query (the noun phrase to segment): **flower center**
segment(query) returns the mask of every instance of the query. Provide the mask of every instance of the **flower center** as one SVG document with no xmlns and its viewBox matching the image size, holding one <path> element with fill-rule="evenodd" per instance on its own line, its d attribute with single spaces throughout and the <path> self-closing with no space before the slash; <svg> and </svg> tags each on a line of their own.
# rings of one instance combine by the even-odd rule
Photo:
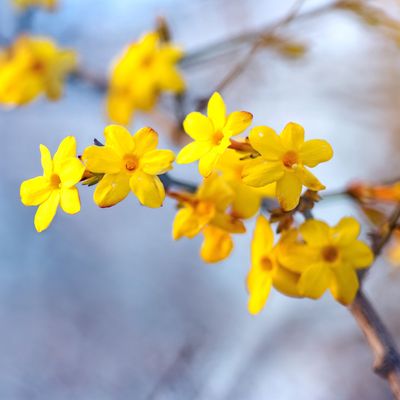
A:
<svg viewBox="0 0 400 400">
<path fill-rule="evenodd" d="M 153 63 L 154 57 L 150 55 L 149 55 L 145 57 L 144 57 L 141 62 L 141 67 L 143 68 L 147 68 Z"/>
<path fill-rule="evenodd" d="M 44 71 L 45 67 L 43 63 L 39 61 L 35 61 L 31 66 L 31 70 L 34 72 L 38 72 L 39 73 L 43 71 Z"/>
<path fill-rule="evenodd" d="M 139 161 L 137 157 L 132 155 L 127 155 L 129 156 L 125 156 L 125 167 L 127 171 L 131 172 L 137 169 L 138 165 L 139 165 Z"/>
<path fill-rule="evenodd" d="M 219 145 L 224 136 L 222 132 L 220 131 L 218 131 L 214 133 L 213 137 L 213 141 L 215 145 Z"/>
<path fill-rule="evenodd" d="M 195 205 L 195 209 L 197 214 L 202 216 L 207 215 L 211 213 L 213 208 L 214 208 L 214 204 L 210 202 L 206 201 L 200 201 Z"/>
<path fill-rule="evenodd" d="M 263 270 L 267 271 L 271 271 L 273 268 L 273 264 L 269 256 L 263 256 L 260 261 L 261 266 Z"/>
<path fill-rule="evenodd" d="M 322 249 L 322 256 L 324 260 L 328 262 L 332 262 L 336 261 L 339 255 L 338 249 L 334 246 L 327 246 Z"/>
<path fill-rule="evenodd" d="M 58 174 L 52 174 L 50 178 L 50 185 L 55 188 L 59 188 L 61 184 L 61 180 Z"/>
<path fill-rule="evenodd" d="M 292 151 L 288 151 L 283 155 L 282 160 L 284 166 L 290 169 L 296 168 L 296 167 L 298 163 L 298 156 L 296 152 Z"/>
</svg>

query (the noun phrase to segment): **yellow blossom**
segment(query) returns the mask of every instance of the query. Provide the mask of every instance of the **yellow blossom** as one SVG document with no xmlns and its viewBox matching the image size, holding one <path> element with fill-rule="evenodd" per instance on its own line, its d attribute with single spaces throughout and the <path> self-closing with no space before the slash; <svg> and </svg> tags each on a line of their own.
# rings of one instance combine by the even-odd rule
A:
<svg viewBox="0 0 400 400">
<path fill-rule="evenodd" d="M 82 158 L 88 170 L 93 173 L 104 174 L 104 176 L 97 185 L 94 194 L 94 202 L 101 207 L 110 207 L 121 201 L 132 191 L 143 205 L 154 208 L 161 207 L 165 198 L 165 192 L 164 187 L 157 175 L 163 174 L 171 169 L 175 157 L 173 151 L 157 149 L 158 141 L 158 135 L 152 128 L 146 127 L 139 130 L 132 136 L 123 126 L 111 125 L 104 130 L 105 146 L 89 146 L 83 153 Z"/>
<path fill-rule="evenodd" d="M 265 126 L 259 126 L 252 129 L 249 138 L 252 147 L 262 156 L 257 158 L 258 164 L 247 166 L 243 172 L 243 181 L 250 186 L 260 187 L 276 181 L 276 196 L 282 208 L 286 211 L 292 210 L 298 205 L 303 185 L 312 190 L 318 191 L 326 188 L 306 167 L 313 167 L 332 158 L 333 152 L 328 142 L 317 139 L 304 141 L 304 128 L 296 123 L 288 123 L 280 135 L 273 130 Z"/>
<path fill-rule="evenodd" d="M 39 176 L 25 181 L 21 184 L 20 193 L 22 203 L 27 206 L 39 206 L 35 215 L 34 223 L 38 232 L 45 231 L 55 216 L 59 204 L 67 214 L 74 214 L 80 212 L 80 202 L 78 190 L 75 186 L 81 179 L 85 169 L 82 163 L 76 156 L 76 141 L 74 137 L 68 135 L 61 143 L 52 160 L 48 147 L 40 144 L 41 160 L 43 171 L 43 176 Z"/>
<path fill-rule="evenodd" d="M 44 94 L 51 100 L 55 100 L 61 97 L 63 89 L 63 83 L 67 75 L 76 68 L 77 60 L 76 54 L 72 51 L 59 49 L 50 39 L 38 37 L 20 36 L 11 47 L 5 50 L 0 58 L 0 104 L 12 106 L 23 105 L 33 100 L 40 95 Z"/>
<path fill-rule="evenodd" d="M 58 0 L 13 0 L 14 5 L 18 8 L 22 10 L 23 10 L 29 7 L 41 7 L 45 8 L 49 10 L 53 10 L 57 5 Z"/>
<path fill-rule="evenodd" d="M 308 220 L 299 227 L 300 234 L 304 244 L 298 243 L 288 247 L 286 253 L 281 254 L 280 261 L 286 268 L 301 274 L 298 284 L 299 294 L 315 299 L 321 297 L 328 287 L 336 300 L 347 306 L 353 301 L 359 286 L 356 270 L 369 267 L 373 260 L 373 254 L 370 248 L 363 242 L 357 239 L 360 232 L 360 226 L 356 219 L 349 217 L 344 217 L 336 226 L 331 227 L 324 222 L 316 220 Z"/>
<path fill-rule="evenodd" d="M 245 166 L 253 163 L 255 161 L 251 159 L 242 160 L 242 155 L 238 152 L 228 148 L 222 155 L 217 165 L 216 169 L 222 172 L 222 176 L 230 186 L 234 193 L 234 199 L 232 203 L 232 214 L 238 218 L 249 218 L 255 215 L 260 208 L 262 199 L 266 197 L 273 198 L 275 194 L 275 184 L 270 184 L 260 188 L 251 187 L 243 183 L 241 176 Z"/>
<path fill-rule="evenodd" d="M 201 250 L 201 256 L 207 262 L 216 262 L 228 257 L 233 247 L 233 242 L 229 233 L 241 233 L 245 232 L 245 228 L 242 222 L 228 213 L 227 210 L 233 199 L 234 194 L 230 187 L 218 174 L 213 174 L 205 179 L 195 194 L 187 193 L 175 193 L 170 195 L 179 201 L 181 207 L 177 213 L 173 225 L 173 238 L 176 240 L 184 236 L 190 238 L 194 237 L 201 232 L 204 234 L 204 241 Z"/>
<path fill-rule="evenodd" d="M 210 175 L 214 170 L 218 161 L 230 144 L 230 138 L 243 132 L 251 123 L 253 117 L 251 113 L 244 111 L 237 111 L 233 112 L 227 116 L 225 104 L 219 93 L 215 92 L 210 99 L 208 103 L 207 116 L 197 112 L 190 113 L 185 119 L 183 125 L 185 131 L 194 141 L 183 148 L 177 156 L 177 163 L 184 164 L 190 163 L 199 160 L 199 171 L 202 176 L 206 177 Z"/>
<path fill-rule="evenodd" d="M 170 43 L 166 43 L 161 40 L 159 34 L 155 32 L 145 34 L 138 42 L 130 45 L 113 68 L 109 84 L 109 90 L 107 98 L 107 110 L 109 118 L 115 122 L 125 125 L 129 124 L 135 110 L 148 111 L 153 108 L 161 92 L 166 91 L 174 93 L 182 93 L 185 88 L 185 82 L 176 65 L 183 56 L 183 51 L 178 47 Z"/>
</svg>

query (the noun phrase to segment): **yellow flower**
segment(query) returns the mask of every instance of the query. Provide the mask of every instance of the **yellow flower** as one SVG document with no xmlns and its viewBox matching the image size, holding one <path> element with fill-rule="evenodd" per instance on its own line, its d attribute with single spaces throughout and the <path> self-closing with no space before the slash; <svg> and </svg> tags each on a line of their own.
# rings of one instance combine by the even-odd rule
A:
<svg viewBox="0 0 400 400">
<path fill-rule="evenodd" d="M 183 148 L 177 156 L 177 163 L 184 164 L 190 163 L 199 160 L 199 171 L 202 176 L 206 177 L 210 175 L 214 170 L 218 161 L 230 144 L 230 138 L 241 133 L 251 124 L 253 116 L 249 112 L 241 111 L 236 111 L 227 116 L 225 104 L 219 93 L 215 92 L 209 100 L 208 105 L 207 116 L 197 112 L 190 113 L 185 119 L 183 125 L 185 131 L 194 141 Z"/>
<path fill-rule="evenodd" d="M 163 174 L 171 169 L 175 157 L 173 152 L 169 150 L 157 150 L 158 135 L 152 128 L 146 127 L 139 130 L 133 136 L 123 126 L 111 125 L 104 130 L 105 146 L 88 146 L 82 155 L 82 159 L 90 172 L 104 174 L 104 176 L 98 184 L 94 193 L 94 202 L 101 207 L 110 207 L 123 200 L 131 190 L 143 205 L 154 208 L 160 207 L 165 199 L 165 192 L 164 187 L 157 175 Z"/>
<path fill-rule="evenodd" d="M 217 165 L 216 169 L 222 172 L 222 176 L 230 186 L 234 193 L 234 198 L 232 204 L 232 214 L 238 218 L 249 218 L 253 216 L 259 211 L 261 204 L 263 198 L 267 197 L 272 198 L 275 194 L 275 184 L 270 184 L 260 188 L 251 187 L 243 183 L 241 176 L 245 166 L 254 163 L 254 160 L 250 159 L 242 160 L 242 155 L 238 152 L 228 148 L 222 155 Z"/>
<path fill-rule="evenodd" d="M 50 39 L 36 37 L 20 36 L 10 48 L 6 50 L 0 58 L 0 103 L 11 106 L 23 105 L 33 100 L 43 93 L 51 100 L 56 100 L 62 95 L 63 87 L 63 83 L 67 75 L 76 68 L 77 62 L 76 54 L 72 51 L 59 49 Z"/>
<path fill-rule="evenodd" d="M 298 205 L 303 185 L 312 190 L 318 191 L 326 188 L 306 167 L 314 167 L 320 163 L 330 160 L 334 154 L 328 141 L 315 139 L 304 142 L 304 128 L 295 123 L 288 123 L 280 135 L 273 130 L 265 126 L 256 127 L 251 130 L 249 138 L 252 147 L 261 154 L 256 165 L 248 165 L 243 172 L 243 181 L 250 186 L 260 187 L 276 181 L 276 196 L 282 208 L 286 211 L 292 210 Z"/>
<path fill-rule="evenodd" d="M 176 65 L 183 56 L 183 51 L 175 45 L 161 41 L 158 33 L 152 32 L 146 34 L 137 42 L 130 45 L 113 68 L 109 84 L 109 90 L 107 98 L 107 110 L 110 120 L 125 125 L 129 124 L 135 110 L 148 111 L 153 108 L 161 92 L 166 91 L 179 94 L 185 90 L 185 82 Z"/>
<path fill-rule="evenodd" d="M 14 5 L 20 9 L 23 10 L 29 7 L 41 7 L 45 8 L 49 10 L 56 8 L 57 4 L 57 0 L 13 0 Z"/>
<path fill-rule="evenodd" d="M 195 194 L 185 193 L 175 193 L 170 195 L 179 201 L 181 207 L 177 213 L 173 225 L 173 238 L 176 240 L 184 236 L 190 238 L 194 237 L 201 232 L 203 233 L 205 238 L 201 250 L 201 257 L 207 262 L 216 262 L 228 257 L 233 247 L 233 243 L 231 238 L 230 233 L 241 233 L 245 232 L 245 228 L 242 222 L 228 213 L 227 210 L 233 199 L 233 193 L 229 186 L 218 174 L 213 174 L 205 179 Z"/>
<path fill-rule="evenodd" d="M 315 299 L 321 297 L 328 287 L 336 300 L 343 304 L 348 305 L 353 301 L 359 286 L 356 270 L 369 267 L 373 260 L 373 254 L 370 248 L 363 242 L 357 239 L 360 232 L 360 226 L 356 219 L 349 217 L 344 217 L 336 226 L 331 227 L 324 222 L 315 220 L 308 220 L 300 226 L 300 234 L 306 244 L 295 244 L 287 248 L 286 254 L 281 254 L 280 260 L 285 267 L 293 271 L 302 274 L 298 283 L 299 294 Z"/>
<path fill-rule="evenodd" d="M 68 135 L 61 143 L 52 160 L 48 147 L 40 144 L 41 160 L 43 171 L 43 176 L 39 176 L 25 181 L 21 184 L 20 193 L 22 203 L 27 206 L 39 206 L 35 215 L 34 223 L 38 232 L 45 231 L 55 216 L 59 204 L 65 213 L 74 214 L 80 212 L 80 202 L 78 190 L 75 186 L 81 179 L 85 169 L 83 165 L 76 156 L 76 141 L 74 137 Z"/>
</svg>

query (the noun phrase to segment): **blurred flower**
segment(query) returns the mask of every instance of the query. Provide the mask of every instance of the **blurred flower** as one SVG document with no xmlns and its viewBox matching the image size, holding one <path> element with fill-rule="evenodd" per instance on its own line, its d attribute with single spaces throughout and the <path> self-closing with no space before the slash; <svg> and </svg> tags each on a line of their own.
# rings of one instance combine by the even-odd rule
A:
<svg viewBox="0 0 400 400">
<path fill-rule="evenodd" d="M 245 228 L 242 222 L 228 213 L 227 209 L 232 202 L 234 197 L 234 193 L 227 183 L 217 174 L 213 174 L 209 177 L 205 178 L 195 194 L 185 193 L 171 193 L 171 196 L 177 199 L 181 208 L 177 213 L 173 225 L 173 238 L 176 240 L 184 236 L 190 238 L 194 237 L 201 232 L 206 236 L 201 249 L 201 256 L 207 262 L 216 262 L 228 257 L 233 247 L 233 243 L 231 238 L 230 233 L 241 233 L 245 232 Z"/>
<path fill-rule="evenodd" d="M 396 267 L 400 267 L 400 231 L 399 229 L 395 229 L 392 236 L 389 247 L 388 248 L 386 252 L 386 257 L 391 264 Z"/>
<path fill-rule="evenodd" d="M 41 160 L 43 171 L 43 176 L 39 176 L 25 181 L 21 184 L 20 193 L 22 203 L 27 206 L 39 206 L 35 215 L 34 223 L 38 232 L 45 231 L 55 216 L 59 204 L 65 213 L 74 214 L 80 212 L 80 202 L 78 190 L 75 186 L 81 179 L 85 169 L 82 163 L 76 156 L 76 141 L 74 137 L 68 135 L 61 143 L 52 160 L 48 147 L 40 144 Z"/>
<path fill-rule="evenodd" d="M 56 8 L 58 1 L 59 0 L 13 0 L 13 4 L 17 7 L 22 10 L 24 10 L 29 7 L 42 7 L 48 9 L 48 10 L 52 10 Z"/>
<path fill-rule="evenodd" d="M 298 284 L 299 294 L 315 299 L 320 298 L 328 287 L 336 300 L 345 305 L 352 303 L 359 287 L 359 283 L 356 269 L 367 268 L 373 262 L 373 254 L 370 248 L 363 242 L 357 239 L 360 232 L 360 226 L 356 219 L 349 216 L 341 219 L 336 226 L 331 227 L 324 222 L 316 220 L 308 220 L 300 226 L 299 230 L 304 243 L 294 243 L 280 253 L 280 262 L 288 269 L 301 274 Z"/>
<path fill-rule="evenodd" d="M 51 100 L 56 100 L 61 97 L 63 90 L 63 84 L 66 76 L 76 68 L 77 62 L 76 52 L 68 50 L 61 50 L 50 39 L 37 37 L 25 36 L 21 36 L 8 49 L 0 50 L 0 104 L 14 106 L 23 105 L 33 100 L 43 93 Z"/>
<path fill-rule="evenodd" d="M 213 172 L 219 159 L 230 144 L 230 138 L 243 132 L 251 123 L 253 117 L 251 113 L 243 111 L 236 111 L 226 116 L 226 108 L 223 100 L 219 93 L 215 92 L 209 100 L 208 105 L 207 116 L 197 112 L 190 113 L 185 119 L 183 125 L 185 131 L 194 141 L 183 148 L 177 156 L 177 163 L 184 164 L 191 163 L 199 159 L 199 171 L 202 176 L 207 177 Z"/>
<path fill-rule="evenodd" d="M 248 158 L 243 160 L 240 153 L 231 149 L 227 149 L 222 155 L 216 167 L 216 169 L 222 172 L 222 176 L 230 186 L 234 193 L 234 197 L 232 205 L 232 214 L 239 218 L 249 218 L 255 215 L 260 208 L 262 199 L 266 197 L 275 197 L 275 184 L 270 184 L 263 187 L 257 188 L 249 186 L 243 183 L 241 176 L 245 166 L 254 163 L 254 160 Z"/>
<path fill-rule="evenodd" d="M 243 173 L 243 182 L 251 186 L 261 187 L 276 181 L 276 196 L 283 210 L 288 211 L 293 209 L 298 205 L 303 185 L 314 191 L 322 190 L 326 188 L 306 167 L 313 167 L 332 158 L 333 152 L 331 147 L 327 141 L 315 139 L 304 142 L 304 130 L 302 126 L 292 122 L 287 124 L 280 135 L 270 128 L 265 126 L 256 127 L 251 130 L 249 138 L 251 146 L 262 155 L 257 158 L 257 163 L 245 167 Z"/>
<path fill-rule="evenodd" d="M 133 136 L 123 126 L 111 125 L 104 130 L 105 146 L 88 146 L 81 157 L 90 172 L 97 174 L 105 174 L 97 185 L 94 194 L 94 202 L 101 207 L 110 207 L 123 200 L 131 190 L 143 205 L 154 208 L 160 207 L 165 199 L 165 192 L 163 184 L 157 176 L 170 170 L 175 157 L 173 152 L 169 150 L 157 150 L 158 135 L 152 128 L 146 127 L 139 130 Z"/>
<path fill-rule="evenodd" d="M 396 182 L 392 184 L 386 185 L 370 185 L 359 182 L 351 184 L 347 189 L 347 192 L 352 196 L 357 199 L 363 202 L 369 201 L 398 202 L 400 201 L 400 182 Z"/>
<path fill-rule="evenodd" d="M 170 43 L 162 41 L 158 33 L 152 32 L 146 34 L 137 42 L 130 45 L 113 68 L 109 84 L 109 90 L 107 98 L 107 110 L 109 118 L 115 122 L 125 125 L 129 124 L 135 110 L 148 111 L 153 108 L 161 92 L 166 91 L 179 94 L 185 90 L 185 82 L 176 65 L 183 56 L 183 51 L 178 47 Z"/>
</svg>

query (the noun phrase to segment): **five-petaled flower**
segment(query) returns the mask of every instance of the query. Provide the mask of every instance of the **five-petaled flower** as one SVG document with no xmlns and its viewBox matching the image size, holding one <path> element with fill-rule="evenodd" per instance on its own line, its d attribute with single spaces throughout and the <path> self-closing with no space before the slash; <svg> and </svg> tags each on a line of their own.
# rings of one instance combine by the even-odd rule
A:
<svg viewBox="0 0 400 400">
<path fill-rule="evenodd" d="M 153 108 L 161 92 L 166 91 L 178 94 L 185 90 L 185 82 L 176 65 L 183 56 L 182 49 L 168 42 L 163 42 L 157 32 L 151 32 L 146 34 L 137 42 L 130 45 L 113 68 L 109 84 L 109 90 L 107 98 L 107 110 L 109 118 L 116 123 L 127 125 L 132 118 L 135 110 L 148 111 Z"/>
<path fill-rule="evenodd" d="M 207 116 L 197 112 L 190 113 L 185 119 L 183 125 L 185 131 L 194 141 L 183 148 L 177 156 L 177 163 L 184 164 L 190 163 L 199 160 L 199 171 L 202 176 L 207 177 L 214 171 L 217 163 L 221 156 L 231 144 L 230 137 L 240 134 L 251 124 L 253 117 L 251 113 L 244 111 L 236 111 L 226 116 L 226 108 L 223 100 L 219 93 L 215 92 L 210 99 L 208 103 Z"/>
<path fill-rule="evenodd" d="M 315 299 L 320 298 L 328 288 L 336 300 L 345 305 L 349 304 L 353 301 L 359 286 L 356 270 L 369 267 L 373 260 L 373 254 L 370 248 L 363 242 L 357 239 L 360 232 L 360 225 L 357 220 L 351 217 L 346 217 L 341 219 L 336 226 L 331 227 L 324 222 L 316 220 L 309 220 L 302 224 L 299 229 L 303 243 L 296 243 L 288 247 L 286 253 L 281 255 L 280 261 L 289 269 L 301 274 L 298 284 L 298 290 L 301 295 Z"/>
<path fill-rule="evenodd" d="M 21 184 L 20 193 L 22 203 L 27 206 L 39 206 L 35 215 L 34 222 L 36 228 L 39 233 L 44 230 L 49 226 L 55 215 L 59 204 L 67 214 L 74 214 L 80 212 L 80 202 L 78 190 L 75 186 L 81 179 L 85 169 L 82 163 L 76 156 L 76 141 L 74 137 L 68 135 L 61 143 L 52 160 L 48 147 L 40 144 L 41 162 L 43 170 L 43 176 L 39 176 L 25 181 Z"/>
<path fill-rule="evenodd" d="M 157 149 L 158 141 L 158 135 L 152 128 L 146 127 L 139 130 L 132 136 L 123 126 L 111 125 L 104 130 L 105 146 L 90 146 L 85 149 L 82 159 L 90 173 L 105 174 L 97 185 L 94 194 L 94 202 L 101 207 L 110 207 L 123 200 L 131 190 L 143 205 L 154 208 L 160 207 L 165 199 L 165 192 L 164 187 L 157 175 L 163 174 L 171 169 L 175 157 L 173 151 Z"/>
<path fill-rule="evenodd" d="M 249 138 L 251 145 L 260 155 L 257 164 L 246 166 L 243 171 L 243 181 L 250 186 L 260 187 L 276 181 L 276 196 L 282 208 L 286 211 L 292 210 L 298 205 L 303 185 L 315 192 L 326 188 L 306 167 L 313 167 L 332 158 L 333 152 L 331 147 L 327 141 L 317 139 L 304 141 L 304 128 L 297 123 L 288 123 L 280 135 L 270 128 L 265 126 L 259 126 L 252 129 Z"/>
<path fill-rule="evenodd" d="M 245 228 L 242 222 L 228 213 L 228 208 L 232 202 L 234 195 L 233 191 L 221 177 L 214 173 L 203 181 L 196 193 L 171 193 L 170 195 L 178 200 L 181 207 L 177 213 L 173 225 L 173 238 L 176 240 L 184 236 L 190 238 L 194 237 L 201 232 L 204 234 L 204 240 L 200 253 L 202 258 L 207 262 L 215 262 L 220 261 L 228 257 L 233 247 L 233 243 L 230 233 L 245 233 Z"/>
<path fill-rule="evenodd" d="M 26 36 L 20 36 L 9 49 L 0 50 L 0 104 L 11 106 L 16 106 L 23 105 L 30 102 L 43 93 L 51 100 L 56 100 L 61 97 L 63 90 L 63 84 L 66 76 L 76 68 L 77 64 L 77 58 L 75 52 L 58 48 L 54 42 L 46 38 Z"/>
</svg>

